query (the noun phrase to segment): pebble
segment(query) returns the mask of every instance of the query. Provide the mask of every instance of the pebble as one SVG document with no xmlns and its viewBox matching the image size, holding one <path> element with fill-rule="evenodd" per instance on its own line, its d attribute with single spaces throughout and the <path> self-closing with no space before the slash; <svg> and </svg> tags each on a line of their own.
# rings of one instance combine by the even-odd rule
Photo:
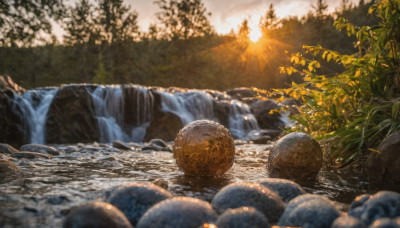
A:
<svg viewBox="0 0 400 228">
<path fill-rule="evenodd" d="M 269 178 L 258 183 L 276 192 L 281 198 L 285 203 L 287 203 L 294 198 L 298 196 L 306 193 L 304 189 L 301 186 L 294 182 L 289 180 L 276 178 Z"/>
<path fill-rule="evenodd" d="M 60 153 L 56 148 L 44 145 L 36 144 L 27 144 L 20 147 L 20 151 L 27 151 L 32 152 L 43 153 L 53 155 L 60 155 Z"/>
<path fill-rule="evenodd" d="M 228 209 L 221 215 L 219 217 L 215 224 L 219 228 L 240 228 L 244 227 L 261 228 L 267 228 L 271 227 L 266 217 L 259 211 L 252 207 L 242 207 L 235 209 Z"/>
</svg>

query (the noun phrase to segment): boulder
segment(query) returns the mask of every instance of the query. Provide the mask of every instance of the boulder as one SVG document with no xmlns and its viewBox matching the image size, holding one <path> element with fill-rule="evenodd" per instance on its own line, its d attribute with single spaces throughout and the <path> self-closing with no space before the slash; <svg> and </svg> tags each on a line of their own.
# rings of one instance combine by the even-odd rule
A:
<svg viewBox="0 0 400 228">
<path fill-rule="evenodd" d="M 136 226 L 139 219 L 144 215 L 146 211 L 154 205 L 164 200 L 172 197 L 172 194 L 160 187 L 156 185 L 152 184 L 132 183 L 119 188 L 109 197 L 108 202 L 116 207 L 123 212 L 130 222 L 132 226 Z"/>
<path fill-rule="evenodd" d="M 271 129 L 267 130 L 253 130 L 248 133 L 245 139 L 248 141 L 252 141 L 253 143 L 260 144 L 265 144 L 270 140 L 277 138 L 282 132 L 282 130 L 274 130 Z"/>
<path fill-rule="evenodd" d="M 395 219 L 384 218 L 376 220 L 369 228 L 400 228 L 400 217 L 399 217 Z"/>
<path fill-rule="evenodd" d="M 276 178 L 269 178 L 258 183 L 266 187 L 267 187 L 278 194 L 284 202 L 288 202 L 294 198 L 298 196 L 306 193 L 304 189 L 301 186 L 294 182 L 289 180 Z"/>
<path fill-rule="evenodd" d="M 131 148 L 127 145 L 121 141 L 120 140 L 117 140 L 113 141 L 112 145 L 114 148 L 126 150 L 131 150 Z"/>
<path fill-rule="evenodd" d="M 299 227 L 318 228 L 331 227 L 332 224 L 341 214 L 334 204 L 327 198 L 323 196 L 314 195 L 308 194 L 303 195 L 299 196 L 290 201 L 280 219 L 278 223 L 279 226 Z"/>
<path fill-rule="evenodd" d="M 322 166 L 323 155 L 319 143 L 310 136 L 304 133 L 298 132 L 294 132 L 283 137 L 276 142 L 270 152 L 268 158 L 268 170 L 271 177 L 295 178 L 304 179 L 316 176 Z"/>
<path fill-rule="evenodd" d="M 99 141 L 99 129 L 97 120 L 95 116 L 94 105 L 92 98 L 89 92 L 91 88 L 90 86 L 82 85 L 67 85 L 60 88 L 55 97 L 49 109 L 46 124 L 47 133 L 46 134 L 47 143 L 62 144 L 82 142 L 80 143 L 87 143 L 95 141 Z"/>
<path fill-rule="evenodd" d="M 285 207 L 283 202 L 277 194 L 268 188 L 256 183 L 235 183 L 224 187 L 215 195 L 212 201 L 212 206 L 220 215 L 228 209 L 232 209 L 242 207 L 253 207 L 255 208 L 265 215 L 269 222 L 273 224 L 278 221 L 280 217 L 283 212 Z"/>
<path fill-rule="evenodd" d="M 151 121 L 150 125 L 147 129 L 144 141 L 148 142 L 149 141 L 156 138 L 161 139 L 165 141 L 174 141 L 174 140 L 180 129 L 184 126 L 182 121 L 179 116 L 176 115 L 170 112 L 160 112 L 157 116 L 156 115 L 152 121 Z"/>
<path fill-rule="evenodd" d="M 30 137 L 25 134 L 25 130 L 23 124 L 23 120 L 22 111 L 18 107 L 14 107 L 12 102 L 16 94 L 20 94 L 25 92 L 25 90 L 15 83 L 12 80 L 9 76 L 0 76 L 0 130 L 0 142 L 10 144 L 16 146 L 23 144 L 28 142 L 28 137 Z"/>
<path fill-rule="evenodd" d="M 236 209 L 228 209 L 221 215 L 219 217 L 215 224 L 219 228 L 240 228 L 244 227 L 261 228 L 269 228 L 271 227 L 266 217 L 260 212 L 254 208 L 250 207 L 241 207 Z"/>
<path fill-rule="evenodd" d="M 234 160 L 235 148 L 232 136 L 224 126 L 213 121 L 203 120 L 198 120 L 187 125 L 180 130 L 174 142 L 173 151 L 177 166 L 187 175 L 194 176 L 218 176 L 223 174 L 232 167 Z"/>
<path fill-rule="evenodd" d="M 268 100 L 252 99 L 249 103 L 249 104 L 251 111 L 257 120 L 258 123 L 260 128 L 265 129 L 272 129 L 279 130 L 285 127 L 285 123 L 281 120 L 281 116 L 278 112 L 274 112 L 271 110 L 279 110 L 280 106 L 274 101 L 272 100 Z"/>
<path fill-rule="evenodd" d="M 368 198 L 363 196 L 364 200 L 357 206 L 351 207 L 348 213 L 350 215 L 358 218 L 368 226 L 375 222 L 377 220 L 383 218 L 395 218 L 400 216 L 400 193 L 388 191 L 381 191 L 373 195 Z"/>
<path fill-rule="evenodd" d="M 37 144 L 27 144 L 20 147 L 20 151 L 25 151 L 41 153 L 53 155 L 59 155 L 60 153 L 56 148 L 49 146 Z"/>
<path fill-rule="evenodd" d="M 111 227 L 120 228 L 132 228 L 128 220 L 121 211 L 112 205 L 104 202 L 93 202 L 74 208 L 66 217 L 63 222 L 63 228 L 79 228 L 88 227 L 107 228 Z"/>
<path fill-rule="evenodd" d="M 365 172 L 370 179 L 377 182 L 385 182 L 387 181 L 395 183 L 399 183 L 400 181 L 400 131 L 397 131 L 381 142 L 377 148 L 380 153 L 374 152 L 371 153 L 366 162 L 364 168 Z"/>
<path fill-rule="evenodd" d="M 139 228 L 160 228 L 164 227 L 185 228 L 195 228 L 202 227 L 206 223 L 213 223 L 217 219 L 217 215 L 214 211 L 209 203 L 198 199 L 186 197 L 176 197 L 169 199 L 165 200 L 157 204 L 148 210 L 140 219 L 136 227 Z"/>
<path fill-rule="evenodd" d="M 227 128 L 229 128 L 229 123 L 230 105 L 230 101 L 224 100 L 213 100 L 213 108 L 215 120 L 220 123 Z"/>
</svg>

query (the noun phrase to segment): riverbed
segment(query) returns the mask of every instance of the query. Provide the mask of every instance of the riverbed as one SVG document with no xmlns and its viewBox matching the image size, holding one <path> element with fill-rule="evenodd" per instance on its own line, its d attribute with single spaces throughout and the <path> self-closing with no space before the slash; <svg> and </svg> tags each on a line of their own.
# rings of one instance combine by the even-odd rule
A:
<svg viewBox="0 0 400 228">
<path fill-rule="evenodd" d="M 144 144 L 130 143 L 132 150 L 119 150 L 108 144 L 95 143 L 91 144 L 52 145 L 62 153 L 49 159 L 23 159 L 13 160 L 23 171 L 19 174 L 6 176 L 1 178 L 0 187 L 0 227 L 60 227 L 64 217 L 71 207 L 92 201 L 105 201 L 112 191 L 119 186 L 133 182 L 151 182 L 162 179 L 164 183 L 168 183 L 168 189 L 174 196 L 188 196 L 210 201 L 221 188 L 233 182 L 256 182 L 268 178 L 267 167 L 267 157 L 272 144 L 251 144 L 236 140 L 236 152 L 234 165 L 224 176 L 216 178 L 195 178 L 186 176 L 177 168 L 172 152 L 164 151 L 144 150 Z M 298 182 L 307 192 L 317 194 L 324 195 L 337 202 L 341 210 L 346 210 L 347 205 L 358 195 L 366 193 L 374 193 L 380 190 L 392 190 L 400 192 L 400 185 L 373 185 L 359 174 L 329 170 L 321 170 L 317 177 L 313 180 Z"/>
</svg>

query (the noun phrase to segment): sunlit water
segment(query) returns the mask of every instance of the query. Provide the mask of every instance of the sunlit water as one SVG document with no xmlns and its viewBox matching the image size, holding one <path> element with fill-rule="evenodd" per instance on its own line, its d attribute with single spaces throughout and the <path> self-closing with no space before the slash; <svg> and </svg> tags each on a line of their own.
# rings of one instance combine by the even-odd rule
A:
<svg viewBox="0 0 400 228">
<path fill-rule="evenodd" d="M 175 196 L 188 196 L 210 201 L 219 190 L 226 185 L 233 182 L 257 182 L 268 177 L 266 166 L 267 157 L 271 145 L 262 145 L 248 144 L 236 145 L 235 163 L 225 176 L 213 179 L 207 178 L 192 178 L 184 176 L 177 168 L 172 152 L 140 151 L 136 149 L 130 151 L 119 151 L 106 144 L 94 144 L 88 145 L 78 144 L 67 146 L 56 146 L 63 153 L 50 159 L 19 160 L 14 162 L 22 169 L 23 174 L 5 177 L 0 184 L 0 227 L 60 227 L 65 213 L 73 206 L 96 200 L 106 200 L 115 187 L 133 182 L 150 182 L 160 178 L 166 180 L 169 185 L 168 190 Z M 306 191 L 327 196 L 333 200 L 347 204 L 358 194 L 376 192 L 378 189 L 359 177 L 327 171 L 322 171 L 315 181 L 300 183 Z"/>
</svg>

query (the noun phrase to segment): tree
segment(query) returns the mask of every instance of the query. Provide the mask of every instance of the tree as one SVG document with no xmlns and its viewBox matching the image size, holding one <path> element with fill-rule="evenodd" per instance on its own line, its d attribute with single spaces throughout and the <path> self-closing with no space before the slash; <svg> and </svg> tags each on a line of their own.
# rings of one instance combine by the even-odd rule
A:
<svg viewBox="0 0 400 228">
<path fill-rule="evenodd" d="M 244 19 L 239 28 L 239 34 L 238 32 L 240 42 L 246 44 L 249 42 L 249 38 L 250 30 L 248 24 L 248 20 L 246 19 Z"/>
<path fill-rule="evenodd" d="M 328 7 L 326 0 L 317 0 L 316 3 L 316 5 L 312 5 L 312 7 L 315 11 L 315 14 L 318 20 L 323 20 L 325 15 L 326 15 L 326 11 Z"/>
<path fill-rule="evenodd" d="M 269 6 L 269 8 L 266 13 L 260 20 L 260 28 L 264 35 L 266 34 L 268 30 L 275 28 L 277 24 L 277 19 L 274 8 L 273 4 L 271 3 Z"/>
<path fill-rule="evenodd" d="M 36 43 L 41 35 L 47 35 L 51 34 L 52 27 L 50 22 L 50 18 L 57 20 L 60 19 L 64 11 L 64 6 L 61 0 L 36 0 L 22 1 L 2 0 L 0 3 L 0 46 L 30 46 Z"/>
<path fill-rule="evenodd" d="M 159 21 L 163 24 L 164 28 L 164 35 L 173 40 L 188 40 L 192 38 L 199 37 L 203 37 L 212 34 L 213 30 L 208 19 L 211 14 L 206 12 L 207 10 L 201 0 L 160 0 L 153 2 L 161 8 L 161 12 L 157 13 L 157 17 Z"/>
</svg>

